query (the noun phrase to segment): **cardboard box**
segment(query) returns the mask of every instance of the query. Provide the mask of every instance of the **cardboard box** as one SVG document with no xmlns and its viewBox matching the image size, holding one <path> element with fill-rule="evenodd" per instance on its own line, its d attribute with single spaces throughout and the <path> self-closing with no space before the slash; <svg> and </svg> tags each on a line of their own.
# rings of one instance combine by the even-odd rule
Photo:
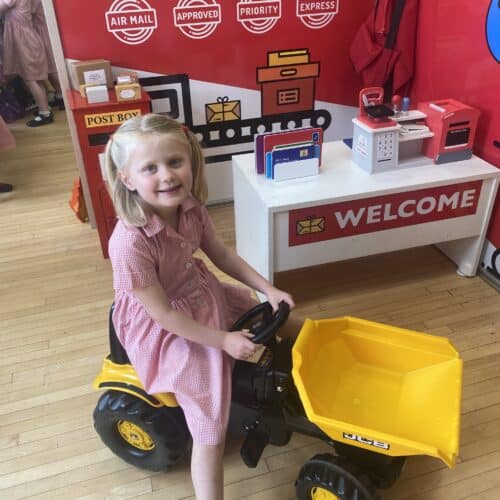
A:
<svg viewBox="0 0 500 500">
<path fill-rule="evenodd" d="M 113 89 L 113 79 L 112 77 L 110 61 L 102 59 L 94 59 L 96 60 L 79 61 L 71 63 L 73 86 L 78 91 L 81 84 L 106 85 L 108 89 Z"/>
<path fill-rule="evenodd" d="M 129 83 L 125 84 L 115 85 L 115 89 L 117 101 L 121 102 L 122 101 L 137 100 L 141 98 L 141 88 L 139 84 L 135 83 Z"/>
<path fill-rule="evenodd" d="M 130 83 L 138 83 L 138 77 L 137 73 L 133 72 L 128 72 L 130 73 L 121 73 L 117 75 L 116 79 L 116 83 L 117 85 Z"/>
</svg>

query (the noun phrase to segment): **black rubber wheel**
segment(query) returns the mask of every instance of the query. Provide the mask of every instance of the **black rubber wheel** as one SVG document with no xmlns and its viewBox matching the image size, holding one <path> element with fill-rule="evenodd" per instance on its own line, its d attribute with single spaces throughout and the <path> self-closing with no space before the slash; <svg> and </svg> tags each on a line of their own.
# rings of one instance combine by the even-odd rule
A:
<svg viewBox="0 0 500 500">
<path fill-rule="evenodd" d="M 352 464 L 344 458 L 326 454 L 321 454 L 315 456 L 303 465 L 295 484 L 297 499 L 302 500 L 329 499 L 327 500 L 379 500 L 375 490 L 369 479 Z"/>
<path fill-rule="evenodd" d="M 127 462 L 140 468 L 155 471 L 164 470 L 178 462 L 187 454 L 191 438 L 185 420 L 181 407 L 171 408 L 167 407 L 155 408 L 136 397 L 126 393 L 111 390 L 104 393 L 99 400 L 94 411 L 94 427 L 105 445 L 114 453 Z"/>
<path fill-rule="evenodd" d="M 495 277 L 500 279 L 500 249 L 496 249 L 492 255 L 491 260 L 491 269 Z"/>
</svg>

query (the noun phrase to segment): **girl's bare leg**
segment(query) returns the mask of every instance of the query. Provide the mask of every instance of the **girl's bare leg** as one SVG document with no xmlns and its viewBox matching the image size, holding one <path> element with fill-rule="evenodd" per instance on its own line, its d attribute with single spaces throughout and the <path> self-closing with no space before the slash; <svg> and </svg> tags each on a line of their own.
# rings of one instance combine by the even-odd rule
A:
<svg viewBox="0 0 500 500">
<path fill-rule="evenodd" d="M 217 445 L 201 445 L 193 442 L 191 461 L 191 474 L 197 500 L 223 500 L 223 463 L 224 443 Z"/>
<path fill-rule="evenodd" d="M 39 113 L 47 113 L 50 111 L 49 107 L 47 94 L 44 86 L 39 83 L 40 82 L 34 81 L 24 81 L 32 94 L 35 101 L 39 109 Z"/>
</svg>

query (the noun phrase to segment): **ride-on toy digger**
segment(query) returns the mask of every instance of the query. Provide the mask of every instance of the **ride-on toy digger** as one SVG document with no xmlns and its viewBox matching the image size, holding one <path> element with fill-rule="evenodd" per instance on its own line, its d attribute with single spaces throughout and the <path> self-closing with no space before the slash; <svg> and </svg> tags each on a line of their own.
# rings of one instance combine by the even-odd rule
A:
<svg viewBox="0 0 500 500">
<path fill-rule="evenodd" d="M 233 387 L 229 433 L 244 436 L 240 454 L 248 467 L 256 466 L 266 445 L 286 445 L 294 431 L 316 437 L 331 445 L 336 454 L 317 454 L 303 465 L 295 482 L 298 500 L 374 500 L 378 498 L 377 489 L 390 488 L 398 478 L 407 456 L 422 454 L 439 458 L 451 467 L 455 461 L 458 450 L 462 370 L 462 361 L 447 339 L 350 317 L 321 320 L 306 320 L 293 347 L 288 340 L 277 341 L 276 334 L 288 317 L 288 306 L 283 302 L 275 314 L 267 301 L 250 310 L 232 326 L 232 330 L 248 329 L 254 334 L 253 341 L 267 346 L 258 362 L 236 361 L 233 373 Z M 190 446 L 190 437 L 182 411 L 171 394 L 147 395 L 115 334 L 110 312 L 109 328 L 111 352 L 94 383 L 95 388 L 106 389 L 94 411 L 94 425 L 103 442 L 118 456 L 136 466 L 154 471 L 166 469 L 186 456 Z"/>
</svg>

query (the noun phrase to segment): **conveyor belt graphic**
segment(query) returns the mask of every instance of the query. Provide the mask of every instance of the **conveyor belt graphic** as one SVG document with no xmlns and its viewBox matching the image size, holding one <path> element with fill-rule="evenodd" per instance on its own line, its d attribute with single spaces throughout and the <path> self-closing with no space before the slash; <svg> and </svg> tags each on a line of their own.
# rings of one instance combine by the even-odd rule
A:
<svg viewBox="0 0 500 500">
<path fill-rule="evenodd" d="M 189 78 L 185 73 L 176 75 L 145 77 L 139 79 L 140 84 L 149 94 L 154 112 L 157 103 L 168 100 L 168 110 L 166 114 L 185 123 L 197 136 L 203 148 L 206 149 L 224 146 L 253 144 L 255 134 L 277 130 L 293 129 L 307 126 L 320 127 L 325 130 L 331 125 L 331 114 L 326 110 L 318 110 L 304 111 L 273 115 L 241 120 L 237 120 L 198 125 L 193 125 Z M 213 163 L 231 160 L 232 154 L 239 154 L 253 151 L 253 147 L 244 147 L 240 150 L 221 154 L 212 154 L 205 150 L 205 157 L 206 163 Z"/>
</svg>

